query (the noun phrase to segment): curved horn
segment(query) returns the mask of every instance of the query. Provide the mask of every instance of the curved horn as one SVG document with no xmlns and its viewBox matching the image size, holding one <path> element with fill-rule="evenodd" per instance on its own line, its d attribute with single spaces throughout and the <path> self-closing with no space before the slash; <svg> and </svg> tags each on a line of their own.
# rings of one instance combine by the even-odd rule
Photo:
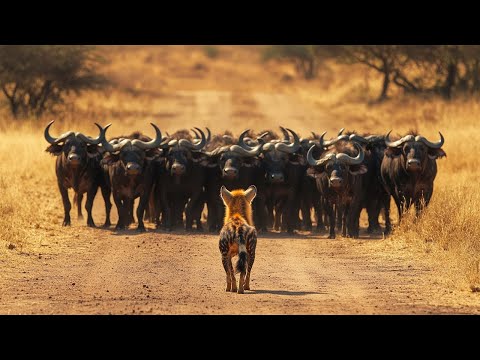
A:
<svg viewBox="0 0 480 360">
<path fill-rule="evenodd" d="M 365 138 L 369 143 L 380 142 L 384 142 L 385 140 L 385 136 L 381 135 L 370 135 Z"/>
<path fill-rule="evenodd" d="M 287 131 L 291 133 L 294 139 L 294 141 L 292 144 L 288 145 L 282 142 L 280 142 L 275 145 L 275 149 L 286 153 L 294 153 L 299 150 L 300 146 L 301 146 L 299 137 L 298 136 L 294 131 L 290 129 L 286 129 Z"/>
<path fill-rule="evenodd" d="M 178 141 L 179 146 L 182 146 L 188 149 L 195 150 L 200 150 L 206 145 L 207 141 L 205 135 L 202 130 L 198 128 L 193 128 L 196 130 L 200 133 L 201 137 L 201 139 L 199 142 L 192 144 L 193 143 L 186 139 L 182 139 Z M 195 132 L 195 134 L 197 134 L 193 129 L 191 130 Z"/>
<path fill-rule="evenodd" d="M 245 143 L 244 140 L 245 137 L 250 130 L 251 129 L 248 129 L 244 131 L 240 134 L 238 141 L 238 145 L 244 149 L 248 151 L 250 151 L 252 148 Z"/>
<path fill-rule="evenodd" d="M 345 129 L 346 128 L 341 128 L 339 131 L 337 136 L 339 137 L 342 136 L 343 132 Z"/>
<path fill-rule="evenodd" d="M 335 139 L 333 139 L 328 141 L 324 141 L 324 146 L 327 147 L 335 144 L 340 141 L 349 141 L 349 136 L 347 135 L 340 135 Z M 342 128 L 340 132 L 343 132 L 343 130 Z"/>
<path fill-rule="evenodd" d="M 99 128 L 100 132 L 99 136 L 95 139 L 92 138 L 84 135 L 85 134 L 79 133 L 77 133 L 76 136 L 85 142 L 92 145 L 97 145 L 101 143 L 102 137 L 103 135 L 104 137 L 104 130 L 99 124 L 95 123 L 95 125 Z M 112 124 L 110 124 L 105 127 L 107 128 Z"/>
<path fill-rule="evenodd" d="M 221 146 L 223 147 L 218 147 L 211 151 L 203 151 L 204 154 L 210 157 L 213 156 L 215 156 L 230 150 L 230 146 Z"/>
<path fill-rule="evenodd" d="M 195 134 L 195 140 L 200 140 L 200 138 L 201 138 L 199 134 L 195 129 L 194 127 L 193 129 L 190 130 Z"/>
<path fill-rule="evenodd" d="M 357 149 L 358 151 L 358 155 L 354 158 L 344 153 L 337 154 L 336 157 L 338 161 L 343 163 L 347 165 L 358 165 L 362 163 L 364 159 L 364 152 L 362 147 L 358 143 L 354 143 L 354 145 Z"/>
<path fill-rule="evenodd" d="M 244 156 L 253 157 L 259 155 L 260 152 L 263 146 L 263 144 L 259 144 L 259 145 L 253 148 L 249 148 L 252 150 L 248 150 L 238 145 L 234 145 L 230 146 L 230 151 L 235 152 L 239 154 Z"/>
<path fill-rule="evenodd" d="M 427 140 L 425 137 L 421 136 L 417 136 L 415 137 L 415 141 L 423 142 L 426 145 L 430 148 L 434 149 L 438 149 L 442 147 L 444 143 L 444 138 L 440 131 L 439 133 L 440 137 L 440 141 L 436 143 L 433 143 Z"/>
<path fill-rule="evenodd" d="M 257 140 L 260 139 L 264 140 L 262 139 L 270 134 L 269 133 L 268 131 L 266 132 L 265 132 L 257 137 Z"/>
<path fill-rule="evenodd" d="M 327 154 L 323 157 L 321 159 L 317 160 L 313 157 L 313 149 L 318 146 L 314 144 L 310 148 L 307 153 L 307 160 L 310 166 L 319 166 L 323 165 L 326 161 L 334 160 L 336 155 L 332 153 Z"/>
<path fill-rule="evenodd" d="M 56 120 L 51 120 L 53 121 L 49 122 L 44 131 L 44 136 L 47 142 L 48 142 L 51 144 L 55 144 L 57 140 L 57 138 L 52 137 L 49 133 L 49 129 L 51 126 L 55 121 Z"/>
<path fill-rule="evenodd" d="M 349 137 L 349 140 L 353 142 L 356 142 L 360 144 L 367 144 L 369 141 L 365 138 L 359 135 L 355 134 L 351 134 Z"/>
<path fill-rule="evenodd" d="M 207 127 L 206 126 L 207 133 L 207 137 L 206 139 L 207 143 L 210 143 L 211 139 L 211 132 L 209 128 Z"/>
<path fill-rule="evenodd" d="M 290 137 L 286 129 L 281 126 L 280 127 L 280 128 L 282 132 L 284 137 L 283 142 L 289 143 L 290 141 Z"/>
<path fill-rule="evenodd" d="M 414 141 L 415 139 L 413 135 L 407 135 L 400 139 L 396 141 L 392 142 L 390 141 L 389 136 L 391 132 L 391 130 L 386 134 L 385 139 L 385 143 L 388 147 L 392 147 L 392 148 L 401 146 L 404 142 L 409 141 Z"/>
<path fill-rule="evenodd" d="M 52 120 L 46 127 L 44 131 L 44 136 L 47 142 L 48 142 L 51 144 L 56 144 L 60 142 L 68 137 L 72 135 L 76 135 L 71 131 L 67 132 L 61 135 L 57 138 L 52 137 L 49 133 L 49 130 L 51 126 L 55 121 L 56 120 Z"/>
<path fill-rule="evenodd" d="M 101 139 L 101 143 L 103 148 L 108 152 L 112 152 L 116 151 L 116 146 L 114 146 L 118 144 L 113 145 L 106 141 L 106 131 L 111 125 L 112 124 L 108 124 L 105 128 L 103 128 L 99 125 L 96 123 L 95 123 L 101 130 L 101 134 L 103 135 Z"/>
<path fill-rule="evenodd" d="M 313 144 L 309 149 L 307 153 L 307 158 L 308 164 L 312 166 L 316 166 L 317 165 L 317 161 L 313 156 L 313 150 L 317 145 Z"/>
<path fill-rule="evenodd" d="M 133 140 L 131 141 L 132 145 L 139 147 L 137 148 L 146 149 L 151 149 L 159 147 L 162 142 L 162 135 L 160 130 L 155 124 L 151 123 L 152 127 L 154 127 L 156 133 L 156 137 L 150 141 L 149 142 L 145 142 L 138 139 Z"/>
</svg>

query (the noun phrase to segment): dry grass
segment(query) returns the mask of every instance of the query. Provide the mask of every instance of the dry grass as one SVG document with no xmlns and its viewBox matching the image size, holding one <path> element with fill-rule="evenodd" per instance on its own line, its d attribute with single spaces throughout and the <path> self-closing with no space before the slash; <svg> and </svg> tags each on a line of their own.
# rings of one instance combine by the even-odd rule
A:
<svg viewBox="0 0 480 360">
<path fill-rule="evenodd" d="M 403 242 L 424 249 L 449 270 L 453 286 L 469 286 L 474 290 L 480 286 L 479 262 L 480 258 L 480 194 L 477 189 L 480 172 L 477 159 L 480 148 L 480 137 L 477 129 L 480 104 L 477 100 L 459 100 L 449 103 L 436 99 L 418 99 L 405 97 L 379 105 L 369 105 L 366 101 L 375 98 L 381 82 L 372 73 L 361 68 L 346 68 L 342 65 L 328 64 L 317 80 L 308 82 L 297 77 L 289 65 L 271 63 L 262 65 L 257 47 L 251 46 L 240 47 L 230 46 L 220 47 L 219 57 L 209 59 L 201 46 L 123 47 L 111 46 L 101 49 L 111 61 L 104 69 L 117 83 L 117 87 L 104 94 L 89 93 L 74 101 L 52 128 L 54 135 L 70 129 L 96 134 L 93 122 L 112 123 L 111 136 L 138 130 L 153 133 L 148 122 L 156 122 L 164 132 L 194 126 L 208 126 L 215 132 L 231 130 L 237 133 L 248 126 L 257 131 L 286 124 L 307 136 L 312 129 L 318 133 L 327 130 L 332 136 L 342 127 L 359 131 L 383 133 L 391 129 L 398 134 L 413 128 L 435 141 L 440 129 L 446 138 L 444 149 L 449 157 L 438 161 L 439 172 L 431 205 L 419 220 L 409 215 L 388 241 Z M 49 119 L 12 122 L 6 109 L 0 110 L 0 252 L 5 251 L 10 244 L 27 252 L 55 231 L 60 231 L 63 210 L 55 179 L 53 158 L 44 152 L 46 144 L 41 131 Z M 288 82 L 281 81 L 286 73 L 294 79 Z"/>
</svg>

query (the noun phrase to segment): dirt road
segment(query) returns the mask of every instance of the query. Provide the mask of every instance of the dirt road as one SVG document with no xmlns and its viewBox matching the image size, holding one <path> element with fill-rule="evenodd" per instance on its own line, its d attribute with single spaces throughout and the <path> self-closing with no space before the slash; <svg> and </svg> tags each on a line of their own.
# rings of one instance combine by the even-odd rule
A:
<svg viewBox="0 0 480 360">
<path fill-rule="evenodd" d="M 132 230 L 116 234 L 111 230 L 87 229 L 82 222 L 74 222 L 72 229 L 65 229 L 55 226 L 48 241 L 39 245 L 39 253 L 22 253 L 12 249 L 0 260 L 2 271 L 0 278 L 0 314 L 242 314 L 361 314 L 480 313 L 480 303 L 477 295 L 452 291 L 442 286 L 440 278 L 409 248 L 398 248 L 388 240 L 357 240 L 345 239 L 329 240 L 319 236 L 297 235 L 293 238 L 277 234 L 270 234 L 259 237 L 256 260 L 252 273 L 251 290 L 242 295 L 225 292 L 224 274 L 217 245 L 218 236 L 199 234 L 150 232 L 138 235 Z"/>
<path fill-rule="evenodd" d="M 251 280 L 251 290 L 242 295 L 225 292 L 225 277 L 218 248 L 218 237 L 213 235 L 157 232 L 150 226 L 146 234 L 137 234 L 133 229 L 119 233 L 110 230 L 86 228 L 84 220 L 76 221 L 76 211 L 72 211 L 72 228 L 61 228 L 63 211 L 59 194 L 53 182 L 47 186 L 39 179 L 35 188 L 25 188 L 29 199 L 46 199 L 52 194 L 54 200 L 45 203 L 39 210 L 48 212 L 49 222 L 36 224 L 33 218 L 31 226 L 38 230 L 38 239 L 28 239 L 28 248 L 0 249 L 0 314 L 268 314 L 367 314 L 480 313 L 480 296 L 461 287 L 447 286 L 441 270 L 421 249 L 388 239 L 369 239 L 364 235 L 360 240 L 344 239 L 328 240 L 325 236 L 297 234 L 293 237 L 277 234 L 260 235 Z M 175 101 L 190 101 L 181 106 L 172 102 L 171 109 L 183 109 L 180 117 L 199 118 L 197 126 L 213 124 L 224 129 L 226 125 L 219 120 L 232 117 L 232 127 L 245 129 L 247 117 L 260 114 L 256 128 L 274 128 L 279 124 L 289 123 L 292 128 L 339 129 L 337 122 L 314 127 L 311 122 L 321 120 L 325 112 L 304 101 L 296 94 L 289 97 L 258 93 L 241 97 L 220 93 L 185 93 Z M 99 193 L 96 200 L 94 216 L 98 225 L 104 218 L 102 200 Z M 178 128 L 178 119 L 162 122 Z M 116 222 L 116 206 L 112 210 L 112 222 Z M 217 106 L 217 97 L 221 97 L 222 107 Z M 52 174 L 55 163 L 51 160 Z M 252 111 L 245 114 L 246 107 Z"/>
</svg>

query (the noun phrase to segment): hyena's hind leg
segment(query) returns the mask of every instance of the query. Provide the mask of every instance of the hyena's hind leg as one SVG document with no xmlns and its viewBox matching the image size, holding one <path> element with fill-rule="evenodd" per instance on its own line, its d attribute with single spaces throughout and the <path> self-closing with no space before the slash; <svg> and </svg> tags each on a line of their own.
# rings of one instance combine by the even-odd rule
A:
<svg viewBox="0 0 480 360">
<path fill-rule="evenodd" d="M 247 262 L 248 266 L 247 269 L 246 278 L 245 276 L 244 290 L 250 290 L 250 277 L 252 268 L 254 263 L 255 258 L 256 238 L 255 241 L 251 241 L 247 243 L 247 255 L 248 253 Z"/>
<path fill-rule="evenodd" d="M 235 275 L 231 259 L 231 257 L 228 253 L 226 254 L 222 254 L 222 263 L 224 267 L 226 274 L 226 283 L 227 281 L 226 291 L 236 292 L 237 290 L 237 286 L 236 282 Z"/>
<path fill-rule="evenodd" d="M 229 292 L 230 292 L 232 287 L 231 274 L 233 268 L 231 264 L 231 259 L 229 255 L 227 254 L 222 254 L 222 263 L 224 267 L 226 274 L 226 291 Z"/>
</svg>

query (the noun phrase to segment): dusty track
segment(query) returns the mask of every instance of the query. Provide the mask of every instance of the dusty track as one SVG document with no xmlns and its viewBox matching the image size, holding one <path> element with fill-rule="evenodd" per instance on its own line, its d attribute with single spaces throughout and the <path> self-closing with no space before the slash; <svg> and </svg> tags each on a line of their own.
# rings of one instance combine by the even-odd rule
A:
<svg viewBox="0 0 480 360">
<path fill-rule="evenodd" d="M 110 314 L 148 313 L 153 314 L 321 314 L 480 313 L 477 295 L 464 292 L 455 292 L 441 286 L 441 281 L 419 256 L 407 248 L 395 248 L 390 240 L 358 240 L 344 239 L 330 240 L 317 236 L 298 235 L 293 238 L 277 234 L 268 234 L 259 238 L 256 261 L 252 273 L 252 290 L 243 295 L 224 292 L 224 274 L 217 245 L 218 236 L 197 234 L 150 232 L 138 235 L 131 230 L 117 234 L 110 230 L 90 229 L 75 222 L 72 229 L 56 229 L 51 241 L 41 245 L 39 254 L 17 254 L 13 252 L 0 260 L 3 271 L 0 280 L 0 313 L 7 314 Z"/>
</svg>

